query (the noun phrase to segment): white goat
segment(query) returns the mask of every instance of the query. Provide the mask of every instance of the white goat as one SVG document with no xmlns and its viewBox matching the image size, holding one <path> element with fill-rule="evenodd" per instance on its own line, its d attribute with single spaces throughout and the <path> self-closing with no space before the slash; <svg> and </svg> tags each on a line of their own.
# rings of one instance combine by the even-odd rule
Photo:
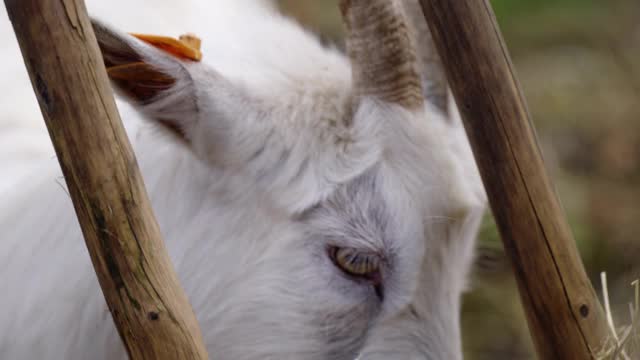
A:
<svg viewBox="0 0 640 360">
<path fill-rule="evenodd" d="M 203 37 L 204 63 L 183 61 L 100 24 L 94 25 L 107 67 L 144 61 L 137 78 L 118 77 L 113 83 L 133 106 L 120 104 L 169 253 L 199 321 L 208 350 L 213 359 L 460 359 L 459 307 L 476 231 L 484 210 L 485 195 L 454 104 L 442 96 L 446 93 L 432 49 L 412 44 L 428 44 L 428 36 L 415 1 L 352 0 L 341 3 L 348 30 L 347 55 L 324 47 L 311 35 L 261 1 L 164 0 L 150 3 L 131 1 L 88 1 L 89 11 L 127 31 L 170 34 L 192 31 Z M 121 359 L 126 357 L 100 290 L 67 193 L 61 188 L 57 163 L 50 156 L 37 155 L 45 164 L 17 185 L 14 176 L 0 207 L 0 359 Z M 22 69 L 13 90 L 25 100 L 0 100 L 5 114 L 19 103 L 35 118 L 36 105 Z M 18 62 L 17 48 L 11 39 L 3 58 Z M 26 113 L 14 113 L 0 123 L 18 119 Z M 1 21 L 1 34 L 11 32 L 6 20 Z M 5 89 L 2 98 L 13 96 Z"/>
</svg>

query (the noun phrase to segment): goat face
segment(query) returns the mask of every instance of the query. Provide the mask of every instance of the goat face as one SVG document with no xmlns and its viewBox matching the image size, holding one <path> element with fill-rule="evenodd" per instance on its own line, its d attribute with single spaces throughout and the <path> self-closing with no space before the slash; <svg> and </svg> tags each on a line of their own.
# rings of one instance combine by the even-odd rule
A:
<svg viewBox="0 0 640 360">
<path fill-rule="evenodd" d="M 181 60 L 95 22 L 93 26 L 115 87 L 149 119 L 166 129 L 198 158 L 200 164 L 214 173 L 218 196 L 202 195 L 200 211 L 191 222 L 201 224 L 181 230 L 180 238 L 198 238 L 190 261 L 202 260 L 190 270 L 178 263 L 177 270 L 193 304 L 212 357 L 224 359 L 305 359 L 404 358 L 460 359 L 459 300 L 472 251 L 473 239 L 484 208 L 484 193 L 453 103 L 433 101 L 426 87 L 439 84 L 434 79 L 415 70 L 416 62 L 425 67 L 423 52 L 431 50 L 412 45 L 411 39 L 422 33 L 419 26 L 408 26 L 404 8 L 391 1 L 343 1 L 343 13 L 349 32 L 347 43 L 349 58 L 334 74 L 309 74 L 314 83 L 293 83 L 285 96 L 246 85 L 202 64 Z"/>
</svg>

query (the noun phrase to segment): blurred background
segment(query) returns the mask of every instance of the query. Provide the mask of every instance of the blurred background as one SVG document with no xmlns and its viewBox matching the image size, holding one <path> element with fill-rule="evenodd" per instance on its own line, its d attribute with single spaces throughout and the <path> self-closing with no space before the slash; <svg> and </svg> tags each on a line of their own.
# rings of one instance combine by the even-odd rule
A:
<svg viewBox="0 0 640 360">
<path fill-rule="evenodd" d="M 542 144 L 545 160 L 567 213 L 587 269 L 597 291 L 601 295 L 600 272 L 607 271 L 610 296 L 617 324 L 629 324 L 630 318 L 627 304 L 632 300 L 631 282 L 640 276 L 640 0 L 491 0 L 510 51 Z M 471 290 L 464 302 L 463 319 L 465 354 L 467 359 L 535 359 L 511 270 L 489 214 L 481 232 L 479 254 Z M 343 30 L 337 8 L 337 0 L 280 0 L 283 10 L 328 41 L 339 44 Z"/>
</svg>

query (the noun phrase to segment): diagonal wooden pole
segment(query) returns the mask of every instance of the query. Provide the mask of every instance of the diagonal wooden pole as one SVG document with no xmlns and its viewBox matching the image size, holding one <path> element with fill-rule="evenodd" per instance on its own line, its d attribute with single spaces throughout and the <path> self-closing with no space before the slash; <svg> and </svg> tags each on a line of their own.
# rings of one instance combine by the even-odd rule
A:
<svg viewBox="0 0 640 360">
<path fill-rule="evenodd" d="M 505 45 L 488 0 L 420 0 L 425 16 L 446 71 L 448 80 L 460 110 L 506 251 L 511 260 L 535 345 L 540 359 L 591 359 L 601 347 L 607 335 L 605 317 L 595 292 L 586 274 L 565 216 L 546 172 L 534 129 Z"/>
<path fill-rule="evenodd" d="M 5 0 L 5 4 L 19 42 L 26 66 L 59 161 L 63 171 L 96 273 L 117 328 L 131 359 L 208 359 L 195 316 L 174 272 L 151 208 L 136 161 L 119 116 L 93 30 L 83 0 Z"/>
</svg>

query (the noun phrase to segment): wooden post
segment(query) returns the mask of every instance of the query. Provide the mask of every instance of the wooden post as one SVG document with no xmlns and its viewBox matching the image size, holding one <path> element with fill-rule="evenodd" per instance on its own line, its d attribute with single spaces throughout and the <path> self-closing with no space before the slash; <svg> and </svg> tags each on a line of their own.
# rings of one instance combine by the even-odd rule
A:
<svg viewBox="0 0 640 360">
<path fill-rule="evenodd" d="M 448 80 L 460 110 L 507 253 L 511 260 L 535 345 L 540 359 L 590 359 L 600 349 L 607 335 L 605 317 L 595 292 L 586 274 L 566 219 L 545 169 L 535 132 L 506 48 L 488 0 L 420 0 L 426 18 L 446 71 Z"/>
<path fill-rule="evenodd" d="M 165 248 L 131 147 L 118 114 L 93 30 L 83 0 L 5 0 L 5 4 L 19 42 L 26 66 L 65 177 L 97 276 L 119 332 L 131 359 L 208 359 L 194 313 L 178 281 Z"/>
</svg>

